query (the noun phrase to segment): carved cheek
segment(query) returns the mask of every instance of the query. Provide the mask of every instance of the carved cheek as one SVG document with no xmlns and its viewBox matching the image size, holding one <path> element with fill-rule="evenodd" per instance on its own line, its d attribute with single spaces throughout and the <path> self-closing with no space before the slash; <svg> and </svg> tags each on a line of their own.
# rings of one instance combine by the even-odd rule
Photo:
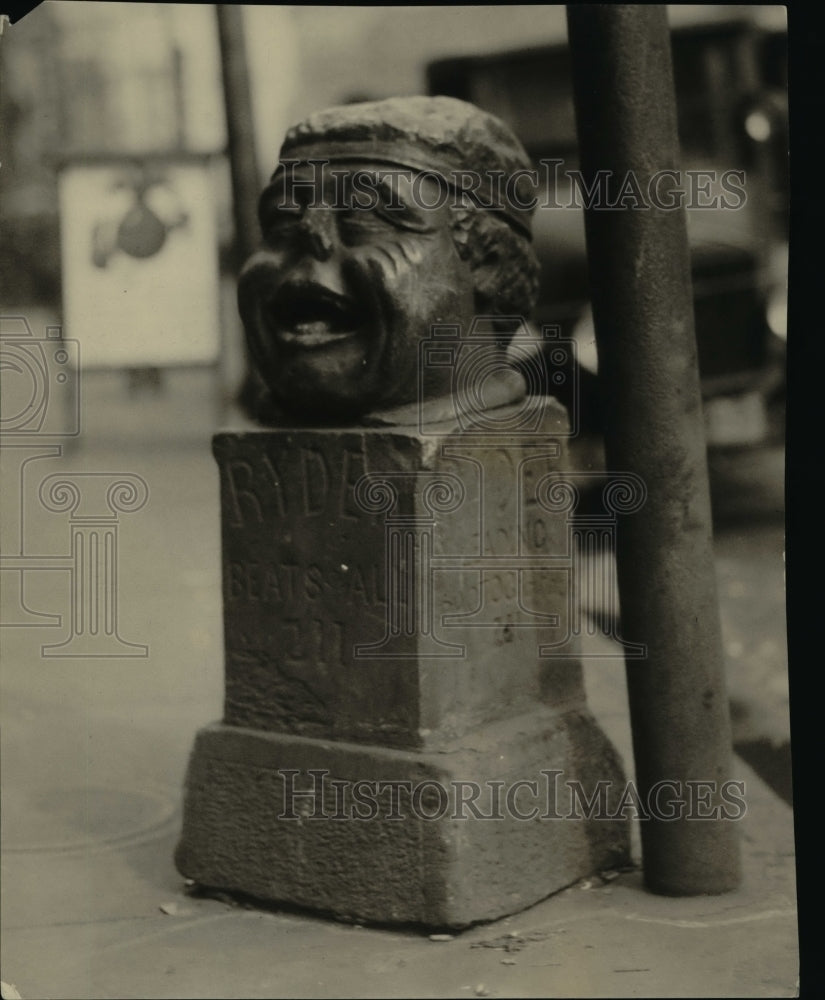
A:
<svg viewBox="0 0 825 1000">
<path fill-rule="evenodd" d="M 393 237 L 374 241 L 369 244 L 350 250 L 352 257 L 369 270 L 373 275 L 382 277 L 384 283 L 395 284 L 398 280 L 409 268 L 413 261 L 417 262 L 422 259 L 420 255 L 416 258 L 406 246 L 406 241 L 402 238 Z"/>
<path fill-rule="evenodd" d="M 342 268 L 348 289 L 385 329 L 388 324 L 394 326 L 409 309 L 407 289 L 410 282 L 410 267 L 396 240 L 382 240 L 350 250 Z"/>
<path fill-rule="evenodd" d="M 238 296 L 242 311 L 245 305 L 257 302 L 271 294 L 282 278 L 285 266 L 285 258 L 283 254 L 271 251 L 261 251 L 253 256 L 244 267 L 238 281 Z"/>
<path fill-rule="evenodd" d="M 260 254 L 250 260 L 244 268 L 239 278 L 237 291 L 239 311 L 248 337 L 253 342 L 261 339 L 262 329 L 261 312 L 263 304 L 271 293 L 277 282 L 280 271 L 271 254 Z"/>
</svg>

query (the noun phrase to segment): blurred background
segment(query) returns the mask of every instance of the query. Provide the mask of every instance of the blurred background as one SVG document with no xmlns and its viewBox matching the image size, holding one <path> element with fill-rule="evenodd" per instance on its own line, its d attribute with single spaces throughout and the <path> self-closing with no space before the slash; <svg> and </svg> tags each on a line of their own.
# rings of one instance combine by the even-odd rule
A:
<svg viewBox="0 0 825 1000">
<path fill-rule="evenodd" d="M 196 682 L 219 714 L 221 682 L 217 479 L 207 446 L 214 429 L 237 420 L 247 371 L 234 290 L 239 259 L 258 233 L 236 232 L 243 211 L 229 160 L 225 80 L 248 74 L 250 106 L 235 103 L 241 159 L 258 190 L 273 171 L 287 126 L 321 106 L 402 94 L 447 94 L 472 101 L 508 120 L 534 158 L 558 158 L 571 170 L 577 159 L 564 6 L 402 7 L 241 6 L 238 35 L 220 29 L 215 5 L 64 1 L 45 3 L 4 31 L 0 44 L 2 152 L 0 174 L 0 296 L 3 342 L 3 444 L 59 442 L 61 469 L 130 468 L 148 482 L 153 502 L 123 534 L 123 628 L 177 664 L 178 680 L 155 678 L 172 702 Z M 689 214 L 697 332 L 716 528 L 717 566 L 737 747 L 787 799 L 790 795 L 783 563 L 783 491 L 788 183 L 787 164 L 787 59 L 785 11 L 779 6 L 689 5 L 669 8 L 684 170 L 745 170 L 747 201 L 739 210 L 692 210 Z M 535 322 L 557 324 L 576 345 L 576 363 L 559 395 L 580 407 L 582 434 L 574 441 L 573 468 L 600 469 L 600 417 L 581 210 L 539 210 L 534 224 L 543 282 Z M 21 605 L 55 608 L 58 573 L 20 573 Z M 20 504 L 27 488 L 19 462 L 7 483 L 6 511 Z M 39 627 L 14 633 L 21 656 L 37 657 Z M 22 556 L 23 521 L 14 518 L 15 549 Z"/>
<path fill-rule="evenodd" d="M 2 132 L 0 284 L 4 314 L 29 316 L 33 329 L 62 323 L 64 337 L 79 341 L 81 369 L 102 377 L 86 379 L 85 390 L 100 392 L 112 406 L 140 391 L 153 391 L 156 410 L 168 384 L 174 397 L 191 383 L 204 403 L 210 398 L 217 413 L 236 397 L 244 372 L 242 340 L 234 305 L 233 214 L 218 23 L 214 5 L 69 2 L 46 2 L 7 31 L 2 41 Z M 776 6 L 674 6 L 670 12 L 684 170 L 745 170 L 747 202 L 739 209 L 689 211 L 695 289 L 696 325 L 710 444 L 717 446 L 750 445 L 782 438 L 787 242 L 787 65 L 784 9 Z M 259 188 L 274 169 L 282 136 L 289 124 L 321 106 L 400 94 L 437 93 L 468 99 L 510 122 L 534 158 L 560 159 L 566 171 L 578 165 L 563 7 L 285 7 L 243 7 L 240 39 L 224 39 L 224 58 L 240 59 L 248 73 L 253 148 L 243 148 Z M 535 222 L 536 243 L 543 269 L 537 322 L 557 324 L 577 341 L 584 429 L 598 431 L 595 352 L 589 316 L 582 212 L 575 208 L 539 210 Z M 197 315 L 204 282 L 215 289 L 207 317 Z M 138 338 L 124 316 L 124 293 L 130 310 L 146 310 L 131 321 L 143 331 Z M 148 245 L 128 247 L 128 224 Z M 258 233 L 240 233 L 242 251 Z M 562 205 L 570 195 L 551 191 Z M 175 292 L 159 302 L 161 287 Z M 177 244 L 178 259 L 166 259 Z"/>
</svg>

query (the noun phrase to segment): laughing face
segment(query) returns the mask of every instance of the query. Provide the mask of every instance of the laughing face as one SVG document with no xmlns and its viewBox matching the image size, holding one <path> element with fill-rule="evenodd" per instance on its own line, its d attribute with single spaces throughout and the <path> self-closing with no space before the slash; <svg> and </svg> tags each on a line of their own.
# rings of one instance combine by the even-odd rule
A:
<svg viewBox="0 0 825 1000">
<path fill-rule="evenodd" d="M 451 215 L 436 178 L 397 171 L 389 175 L 376 167 L 338 163 L 316 183 L 310 167 L 297 167 L 289 174 L 289 184 L 276 182 L 263 195 L 260 213 L 266 248 L 249 260 L 239 280 L 239 304 L 251 351 L 276 401 L 288 412 L 318 421 L 353 418 L 364 413 L 415 401 L 419 393 L 419 343 L 436 323 L 466 324 L 474 313 L 473 278 L 468 264 L 459 257 L 451 235 Z M 425 370 L 422 396 L 429 399 L 449 392 L 450 369 Z"/>
</svg>

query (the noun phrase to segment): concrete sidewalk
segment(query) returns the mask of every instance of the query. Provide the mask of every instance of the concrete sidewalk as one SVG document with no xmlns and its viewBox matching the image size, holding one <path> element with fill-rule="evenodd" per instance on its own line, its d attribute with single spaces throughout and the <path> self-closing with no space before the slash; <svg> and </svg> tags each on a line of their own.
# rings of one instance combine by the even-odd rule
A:
<svg viewBox="0 0 825 1000">
<path fill-rule="evenodd" d="M 300 913 L 246 908 L 227 900 L 191 897 L 172 866 L 184 770 L 196 728 L 221 716 L 222 672 L 217 478 L 205 439 L 182 447 L 78 450 L 41 471 L 128 471 L 143 477 L 151 489 L 148 505 L 120 523 L 120 634 L 125 640 L 150 646 L 145 659 L 46 659 L 41 647 L 64 637 L 60 627 L 3 629 L 3 901 L 2 978 L 24 997 L 449 997 L 794 996 L 798 969 L 792 819 L 790 809 L 740 760 L 735 776 L 745 781 L 748 812 L 742 821 L 745 882 L 737 892 L 719 897 L 672 899 L 646 893 L 638 871 L 582 882 L 516 916 L 435 941 L 424 932 L 351 926 Z M 622 661 L 590 658 L 585 661 L 590 705 L 633 773 Z M 45 568 L 26 586 L 28 607 L 65 616 L 70 608 L 66 573 Z M 54 553 L 67 548 L 68 527 L 32 504 L 30 523 L 35 536 Z M 591 638 L 584 649 L 591 657 L 611 651 L 607 639 Z M 32 498 L 35 484 L 23 483 L 24 500 Z"/>
</svg>

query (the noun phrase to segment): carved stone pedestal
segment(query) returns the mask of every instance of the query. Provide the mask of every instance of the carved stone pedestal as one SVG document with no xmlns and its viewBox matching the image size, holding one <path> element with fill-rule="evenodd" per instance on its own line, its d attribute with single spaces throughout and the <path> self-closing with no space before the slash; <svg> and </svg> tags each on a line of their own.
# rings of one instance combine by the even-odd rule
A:
<svg viewBox="0 0 825 1000">
<path fill-rule="evenodd" d="M 500 421 L 462 427 L 458 418 L 437 426 L 252 432 L 216 435 L 213 448 L 221 471 L 226 661 L 225 720 L 199 732 L 188 773 L 183 832 L 176 858 L 179 871 L 201 883 L 358 919 L 458 927 L 518 910 L 594 871 L 627 860 L 627 822 L 611 818 L 624 781 L 616 754 L 587 712 L 572 626 L 574 558 L 562 466 L 566 414 L 550 399 L 498 411 Z"/>
<path fill-rule="evenodd" d="M 591 872 L 626 861 L 626 842 L 622 822 L 582 818 L 586 804 L 572 796 L 567 781 L 575 775 L 589 796 L 606 775 L 615 781 L 621 770 L 609 745 L 586 713 L 538 711 L 483 728 L 434 752 L 403 750 L 262 732 L 219 724 L 199 732 L 189 774 L 184 835 L 176 857 L 180 870 L 197 881 L 363 920 L 457 927 L 518 911 Z"/>
</svg>

